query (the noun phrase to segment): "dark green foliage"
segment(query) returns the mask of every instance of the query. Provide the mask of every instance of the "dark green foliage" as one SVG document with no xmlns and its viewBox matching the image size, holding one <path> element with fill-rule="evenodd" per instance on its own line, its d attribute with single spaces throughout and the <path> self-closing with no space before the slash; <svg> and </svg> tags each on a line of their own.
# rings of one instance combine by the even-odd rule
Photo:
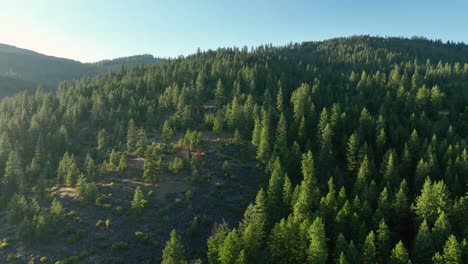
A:
<svg viewBox="0 0 468 264">
<path fill-rule="evenodd" d="M 414 241 L 413 248 L 413 253 L 412 258 L 415 263 L 431 263 L 431 259 L 433 252 L 433 246 L 432 237 L 426 220 L 424 220 L 419 227 L 417 234 Z"/>
<path fill-rule="evenodd" d="M 372 264 L 377 263 L 376 249 L 375 244 L 375 235 L 373 231 L 371 231 L 367 236 L 364 242 L 362 249 L 362 263 L 367 264 Z"/>
<path fill-rule="evenodd" d="M 147 182 L 157 182 L 166 167 L 178 177 L 190 176 L 183 169 L 190 164 L 191 176 L 196 177 L 203 173 L 219 175 L 223 172 L 204 171 L 213 159 L 217 169 L 224 160 L 210 149 L 204 150 L 203 139 L 217 141 L 220 148 L 232 155 L 254 150 L 258 162 L 247 161 L 242 165 L 228 161 L 225 172 L 236 173 L 252 165 L 259 174 L 260 191 L 255 203 L 243 196 L 244 218 L 232 231 L 224 225 L 208 239 L 208 263 L 298 263 L 313 262 L 364 263 L 407 262 L 408 254 L 414 263 L 456 260 L 465 254 L 462 244 L 468 233 L 467 225 L 468 125 L 468 50 L 467 45 L 426 40 L 359 36 L 325 41 L 290 44 L 283 47 L 261 46 L 251 49 L 228 48 L 198 53 L 185 58 L 171 59 L 156 65 L 136 67 L 60 84 L 56 91 L 25 93 L 0 101 L 0 176 L 1 206 L 8 209 L 7 218 L 18 230 L 18 237 L 39 241 L 50 231 L 45 223 L 60 221 L 63 209 L 54 202 L 51 210 L 37 209 L 43 202 L 45 190 L 57 185 L 76 187 L 83 200 L 93 204 L 95 195 L 86 195 L 88 189 L 95 190 L 107 176 L 140 177 Z M 136 190 L 133 204 L 136 214 L 145 207 L 143 192 Z M 135 156 L 145 158 L 142 171 L 135 163 Z M 238 179 L 224 178 L 226 186 Z M 122 214 L 123 203 L 114 209 Z M 227 134 L 232 144 L 225 144 Z M 190 248 L 190 258 L 197 251 Z M 240 187 L 247 182 L 235 182 Z"/>
</svg>

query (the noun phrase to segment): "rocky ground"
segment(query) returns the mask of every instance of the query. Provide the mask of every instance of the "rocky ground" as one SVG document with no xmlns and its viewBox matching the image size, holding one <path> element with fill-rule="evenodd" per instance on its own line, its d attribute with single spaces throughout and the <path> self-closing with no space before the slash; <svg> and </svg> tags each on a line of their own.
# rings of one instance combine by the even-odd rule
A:
<svg viewBox="0 0 468 264">
<path fill-rule="evenodd" d="M 220 139 L 209 131 L 203 135 L 204 144 L 201 150 L 203 154 L 200 163 L 199 175 L 194 177 L 191 173 L 190 166 L 186 164 L 185 169 L 179 173 L 175 174 L 164 169 L 157 184 L 142 183 L 143 164 L 145 159 L 132 156 L 128 157 L 129 171 L 122 175 L 112 173 L 98 183 L 99 197 L 97 205 L 83 206 L 77 197 L 74 189 L 61 187 L 53 189 L 52 194 L 60 200 L 67 215 L 62 226 L 58 226 L 57 235 L 53 235 L 48 242 L 38 245 L 27 245 L 15 239 L 15 230 L 6 223 L 6 216 L 0 216 L 0 241 L 7 238 L 9 245 L 0 251 L 0 262 L 6 261 L 9 254 L 11 263 L 26 263 L 34 258 L 34 263 L 40 263 L 40 257 L 47 257 L 46 264 L 72 257 L 82 263 L 159 263 L 162 250 L 171 230 L 175 228 L 182 237 L 188 256 L 192 259 L 203 257 L 202 252 L 206 251 L 206 241 L 210 234 L 215 223 L 225 221 L 231 226 L 236 225 L 241 218 L 244 210 L 254 198 L 259 185 L 264 180 L 255 168 L 255 154 L 251 146 L 238 147 L 229 145 L 227 139 Z M 142 190 L 148 203 L 141 215 L 137 216 L 131 211 L 131 202 L 134 191 L 138 186 Z M 164 157 L 165 164 L 176 156 L 184 157 L 182 150 Z M 226 160 L 229 165 L 229 171 L 222 167 Z M 109 220 L 109 226 L 106 226 L 105 220 Z M 101 220 L 101 225 L 96 224 Z"/>
</svg>

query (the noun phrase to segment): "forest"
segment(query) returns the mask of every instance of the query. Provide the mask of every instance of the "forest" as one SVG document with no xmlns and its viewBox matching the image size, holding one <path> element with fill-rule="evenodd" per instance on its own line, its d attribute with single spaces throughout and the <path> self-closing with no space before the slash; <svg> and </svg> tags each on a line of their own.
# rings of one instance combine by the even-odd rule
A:
<svg viewBox="0 0 468 264">
<path fill-rule="evenodd" d="M 55 90 L 26 91 L 0 100 L 0 263 L 196 263 L 223 264 L 258 263 L 423 263 L 468 263 L 468 101 L 468 44 L 413 38 L 355 36 L 314 42 L 291 43 L 284 46 L 267 45 L 200 51 L 188 56 L 165 60 L 149 65 L 133 65 L 90 77 L 61 82 Z"/>
</svg>

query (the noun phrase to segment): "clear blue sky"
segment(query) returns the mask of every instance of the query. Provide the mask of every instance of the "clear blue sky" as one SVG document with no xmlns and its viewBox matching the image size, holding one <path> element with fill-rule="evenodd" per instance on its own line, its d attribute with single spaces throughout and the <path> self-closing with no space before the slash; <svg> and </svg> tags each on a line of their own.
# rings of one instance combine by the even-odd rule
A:
<svg viewBox="0 0 468 264">
<path fill-rule="evenodd" d="M 427 38 L 468 42 L 468 0 L 442 0 L 438 1 L 402 0 L 341 0 L 313 1 L 240 0 L 234 1 L 208 0 L 173 0 L 169 1 L 147 0 L 0 0 L 0 43 L 5 43 L 51 55 L 75 59 L 86 62 L 138 54 L 148 53 L 161 57 L 172 57 L 194 53 L 199 46 L 203 50 L 229 46 L 252 46 L 268 43 L 279 45 L 288 43 L 362 34 L 386 36 L 423 36 Z"/>
</svg>

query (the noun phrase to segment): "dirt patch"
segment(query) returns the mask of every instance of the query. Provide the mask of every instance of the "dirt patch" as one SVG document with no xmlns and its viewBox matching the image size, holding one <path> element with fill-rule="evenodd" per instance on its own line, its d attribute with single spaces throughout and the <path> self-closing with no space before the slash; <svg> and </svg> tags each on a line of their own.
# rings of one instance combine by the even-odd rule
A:
<svg viewBox="0 0 468 264">
<path fill-rule="evenodd" d="M 73 199 L 78 197 L 78 194 L 75 188 L 69 187 L 60 187 L 56 192 L 57 195 L 61 198 L 66 198 L 64 197 L 72 198 L 74 198 Z"/>
</svg>

